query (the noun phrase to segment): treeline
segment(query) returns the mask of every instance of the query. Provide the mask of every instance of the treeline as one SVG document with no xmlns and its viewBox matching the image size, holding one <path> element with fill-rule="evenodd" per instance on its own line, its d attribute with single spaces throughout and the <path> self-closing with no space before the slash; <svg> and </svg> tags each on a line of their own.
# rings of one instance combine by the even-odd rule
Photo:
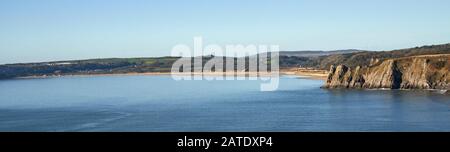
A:
<svg viewBox="0 0 450 152">
<path fill-rule="evenodd" d="M 160 58 L 129 58 L 123 59 L 119 58 L 103 59 L 81 60 L 68 61 L 50 62 L 37 63 L 21 64 L 14 64 L 0 65 L 0 78 L 5 79 L 10 78 L 32 76 L 57 75 L 84 74 L 108 74 L 138 72 L 166 72 L 170 71 L 172 63 L 178 59 L 178 57 L 162 57 Z"/>
<path fill-rule="evenodd" d="M 82 60 L 66 61 L 50 62 L 34 63 L 14 64 L 0 65 L 0 79 L 6 79 L 19 77 L 36 76 L 47 76 L 70 75 L 105 74 L 115 74 L 136 73 L 159 72 L 171 72 L 172 66 L 180 57 L 161 57 L 157 58 L 118 58 L 100 59 Z M 238 67 L 237 58 L 231 58 L 234 62 L 234 66 L 233 70 L 244 70 L 248 71 L 249 57 L 245 57 L 245 63 L 244 67 Z M 190 58 L 190 62 L 191 67 L 185 68 L 193 72 L 199 68 L 203 71 L 202 67 L 194 67 L 195 58 Z M 213 56 L 202 57 L 202 65 L 204 65 L 212 59 L 216 57 Z M 222 57 L 223 67 L 220 69 L 226 70 L 226 60 L 230 58 Z M 262 62 L 256 64 L 267 64 L 271 61 L 267 62 Z M 180 67 L 179 72 L 183 72 L 184 67 Z M 216 71 L 216 69 L 212 67 L 211 71 Z M 270 70 L 270 66 L 268 66 L 268 70 Z"/>
</svg>

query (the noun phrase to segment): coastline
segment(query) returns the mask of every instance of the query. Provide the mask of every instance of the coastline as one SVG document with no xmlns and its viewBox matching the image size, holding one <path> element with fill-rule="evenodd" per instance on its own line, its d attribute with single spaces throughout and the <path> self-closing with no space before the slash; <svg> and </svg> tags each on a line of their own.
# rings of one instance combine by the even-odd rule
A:
<svg viewBox="0 0 450 152">
<path fill-rule="evenodd" d="M 100 74 L 74 74 L 52 75 L 33 76 L 17 77 L 12 79 L 42 79 L 47 78 L 70 77 L 85 77 L 108 76 L 150 76 L 171 75 L 187 75 L 191 74 L 192 75 L 215 76 L 246 76 L 244 77 L 253 76 L 272 76 L 277 73 L 260 72 L 205 72 L 197 73 L 199 72 L 187 73 L 181 73 L 161 72 L 147 72 L 143 73 L 122 73 Z M 326 75 L 313 72 L 302 72 L 290 70 L 280 70 L 278 73 L 280 76 L 282 75 L 301 76 L 312 79 L 324 80 L 326 79 Z"/>
<path fill-rule="evenodd" d="M 282 69 L 280 70 L 280 74 L 284 75 L 288 75 L 303 76 L 312 79 L 322 80 L 326 80 L 328 76 L 328 71 L 324 70 L 309 69 L 301 68 L 289 68 L 287 69 Z"/>
</svg>

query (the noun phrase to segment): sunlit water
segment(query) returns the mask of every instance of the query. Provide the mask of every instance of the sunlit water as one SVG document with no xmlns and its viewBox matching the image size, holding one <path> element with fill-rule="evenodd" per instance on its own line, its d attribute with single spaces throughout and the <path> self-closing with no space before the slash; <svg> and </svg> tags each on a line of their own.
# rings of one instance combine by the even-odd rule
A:
<svg viewBox="0 0 450 152">
<path fill-rule="evenodd" d="M 260 81 L 175 81 L 169 76 L 100 76 L 98 77 L 67 77 L 44 79 L 0 80 L 0 131 L 450 131 L 450 96 L 426 91 L 353 90 L 332 90 L 320 89 L 323 81 L 303 78 L 287 77 L 281 77 L 279 90 L 272 92 L 259 92 Z"/>
</svg>

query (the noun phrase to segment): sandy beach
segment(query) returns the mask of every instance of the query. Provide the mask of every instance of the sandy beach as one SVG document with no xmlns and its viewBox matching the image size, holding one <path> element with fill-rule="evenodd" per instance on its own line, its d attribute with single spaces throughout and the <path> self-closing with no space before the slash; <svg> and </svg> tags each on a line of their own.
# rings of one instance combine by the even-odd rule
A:
<svg viewBox="0 0 450 152">
<path fill-rule="evenodd" d="M 309 69 L 308 69 L 290 68 L 288 69 L 282 69 L 280 70 L 280 74 L 285 75 L 292 75 L 301 76 L 305 76 L 309 78 L 316 79 L 324 80 L 326 79 L 328 75 L 328 71 L 323 70 Z"/>
<path fill-rule="evenodd" d="M 215 76 L 265 76 L 288 75 L 303 76 L 314 79 L 326 79 L 327 74 L 323 71 L 317 70 L 306 70 L 286 69 L 281 69 L 278 73 L 274 72 L 275 73 L 265 72 L 202 72 L 182 73 L 160 72 L 156 72 L 134 73 L 124 73 L 102 74 L 73 74 L 53 75 L 33 76 L 19 77 L 15 79 L 31 79 L 48 78 L 65 77 L 69 77 L 73 76 L 80 77 L 103 76 L 122 76 L 141 75 L 145 76 L 145 75 L 149 76 L 164 75 L 192 75 Z"/>
</svg>

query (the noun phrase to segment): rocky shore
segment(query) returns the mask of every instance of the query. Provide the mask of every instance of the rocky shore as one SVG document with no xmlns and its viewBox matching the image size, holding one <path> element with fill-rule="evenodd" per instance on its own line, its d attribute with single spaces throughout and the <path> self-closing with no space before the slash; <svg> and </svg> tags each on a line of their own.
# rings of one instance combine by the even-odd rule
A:
<svg viewBox="0 0 450 152">
<path fill-rule="evenodd" d="M 322 88 L 361 88 L 374 89 L 378 88 L 395 89 L 427 89 L 450 90 L 450 54 L 442 54 L 438 55 L 425 55 L 408 57 L 393 59 L 389 59 L 382 61 L 375 60 L 369 66 L 357 66 L 353 68 L 343 65 L 335 66 L 331 66 L 326 83 Z"/>
</svg>

